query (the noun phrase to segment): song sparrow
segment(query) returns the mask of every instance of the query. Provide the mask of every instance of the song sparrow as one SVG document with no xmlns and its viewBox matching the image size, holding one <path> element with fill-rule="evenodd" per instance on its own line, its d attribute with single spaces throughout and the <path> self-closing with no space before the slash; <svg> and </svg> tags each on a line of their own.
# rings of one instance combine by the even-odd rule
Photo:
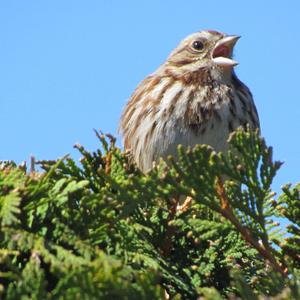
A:
<svg viewBox="0 0 300 300">
<path fill-rule="evenodd" d="M 144 79 L 137 87 L 126 106 L 121 118 L 120 130 L 123 135 L 125 148 L 131 152 L 136 163 L 142 171 L 147 172 L 160 157 L 165 158 L 169 155 L 177 155 L 177 145 L 181 144 L 185 147 L 201 144 L 211 145 L 217 151 L 227 151 L 227 140 L 230 133 L 240 126 L 250 125 L 252 129 L 259 128 L 259 120 L 255 105 L 250 91 L 237 77 L 232 68 L 238 64 L 232 58 L 233 47 L 240 36 L 226 35 L 216 31 L 208 30 L 192 34 L 183 40 L 174 50 L 167 59 L 155 72 Z"/>
</svg>

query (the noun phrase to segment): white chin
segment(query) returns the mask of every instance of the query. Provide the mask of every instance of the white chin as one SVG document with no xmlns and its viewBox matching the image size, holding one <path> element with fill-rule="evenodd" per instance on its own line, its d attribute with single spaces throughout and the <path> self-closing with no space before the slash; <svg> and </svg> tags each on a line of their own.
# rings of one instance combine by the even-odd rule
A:
<svg viewBox="0 0 300 300">
<path fill-rule="evenodd" d="M 234 60 L 230 58 L 224 57 L 216 57 L 212 59 L 214 63 L 222 67 L 233 67 L 237 65 L 239 65 L 237 64 L 239 63 Z"/>
</svg>

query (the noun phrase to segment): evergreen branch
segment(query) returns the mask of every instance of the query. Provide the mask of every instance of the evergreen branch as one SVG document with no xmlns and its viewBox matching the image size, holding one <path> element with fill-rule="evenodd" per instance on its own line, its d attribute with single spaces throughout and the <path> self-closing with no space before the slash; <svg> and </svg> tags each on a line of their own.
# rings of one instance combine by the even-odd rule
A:
<svg viewBox="0 0 300 300">
<path fill-rule="evenodd" d="M 276 202 L 270 186 L 280 163 L 272 161 L 272 150 L 256 133 L 239 131 L 232 137 L 228 155 L 216 154 L 213 149 L 204 145 L 189 149 L 179 147 L 176 159 L 171 158 L 157 165 L 151 172 L 144 174 L 132 164 L 129 156 L 116 147 L 114 137 L 97 134 L 102 146 L 94 152 L 89 152 L 80 145 L 76 146 L 82 155 L 81 165 L 69 157 L 65 160 L 34 162 L 42 165 L 43 173 L 37 170 L 28 175 L 24 166 L 19 167 L 13 162 L 0 163 L 0 223 L 4 226 L 0 226 L 0 298 L 6 300 L 21 299 L 139 299 L 160 300 L 166 292 L 171 299 L 240 299 L 298 299 L 300 294 L 299 231 L 300 217 L 299 203 L 300 197 L 300 185 L 283 187 L 283 193 Z M 273 218 L 286 217 L 290 223 L 287 228 L 288 234 L 284 239 Z M 223 185 L 220 177 L 228 179 Z M 271 242 L 276 244 L 276 250 L 271 247 Z M 180 206 L 179 199 L 186 199 Z"/>
<path fill-rule="evenodd" d="M 219 213 L 232 223 L 240 233 L 245 240 L 250 244 L 272 265 L 275 270 L 279 272 L 284 276 L 288 276 L 288 271 L 287 267 L 283 264 L 279 264 L 276 259 L 273 255 L 270 247 L 268 243 L 264 243 L 263 246 L 253 237 L 249 229 L 242 226 L 234 214 L 226 195 L 226 193 L 222 182 L 220 178 L 217 178 L 216 190 L 220 200 L 221 207 Z"/>
</svg>

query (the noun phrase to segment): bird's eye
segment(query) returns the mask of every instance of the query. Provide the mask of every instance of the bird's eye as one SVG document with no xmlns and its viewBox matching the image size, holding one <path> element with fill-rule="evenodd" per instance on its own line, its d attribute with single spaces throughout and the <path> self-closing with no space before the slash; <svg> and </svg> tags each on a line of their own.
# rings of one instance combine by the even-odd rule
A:
<svg viewBox="0 0 300 300">
<path fill-rule="evenodd" d="M 202 50 L 204 47 L 204 46 L 203 42 L 202 42 L 198 40 L 197 40 L 193 42 L 192 45 L 193 48 L 198 51 Z"/>
</svg>

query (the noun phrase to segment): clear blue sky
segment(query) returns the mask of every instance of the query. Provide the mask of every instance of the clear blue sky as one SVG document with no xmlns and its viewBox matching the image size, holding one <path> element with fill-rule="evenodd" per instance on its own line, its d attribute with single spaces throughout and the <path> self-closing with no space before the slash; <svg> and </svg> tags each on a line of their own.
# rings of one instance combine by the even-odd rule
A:
<svg viewBox="0 0 300 300">
<path fill-rule="evenodd" d="M 72 0 L 33 1 L 13 0 L 0 2 L 0 132 L 1 138 L 0 159 L 12 159 L 19 163 L 33 154 L 39 159 L 54 159 L 69 153 L 78 158 L 72 145 L 78 141 L 89 149 L 96 149 L 98 143 L 91 128 L 96 128 L 116 135 L 119 117 L 126 101 L 140 80 L 157 68 L 182 38 L 191 33 L 203 29 L 213 29 L 242 36 L 236 47 L 235 56 L 240 63 L 236 70 L 238 75 L 252 90 L 260 116 L 263 136 L 274 149 L 274 157 L 285 162 L 274 185 L 277 192 L 282 183 L 299 181 L 300 151 L 300 98 L 299 94 L 300 78 L 300 1 L 170 1 L 103 1 L 76 1 Z"/>
</svg>

